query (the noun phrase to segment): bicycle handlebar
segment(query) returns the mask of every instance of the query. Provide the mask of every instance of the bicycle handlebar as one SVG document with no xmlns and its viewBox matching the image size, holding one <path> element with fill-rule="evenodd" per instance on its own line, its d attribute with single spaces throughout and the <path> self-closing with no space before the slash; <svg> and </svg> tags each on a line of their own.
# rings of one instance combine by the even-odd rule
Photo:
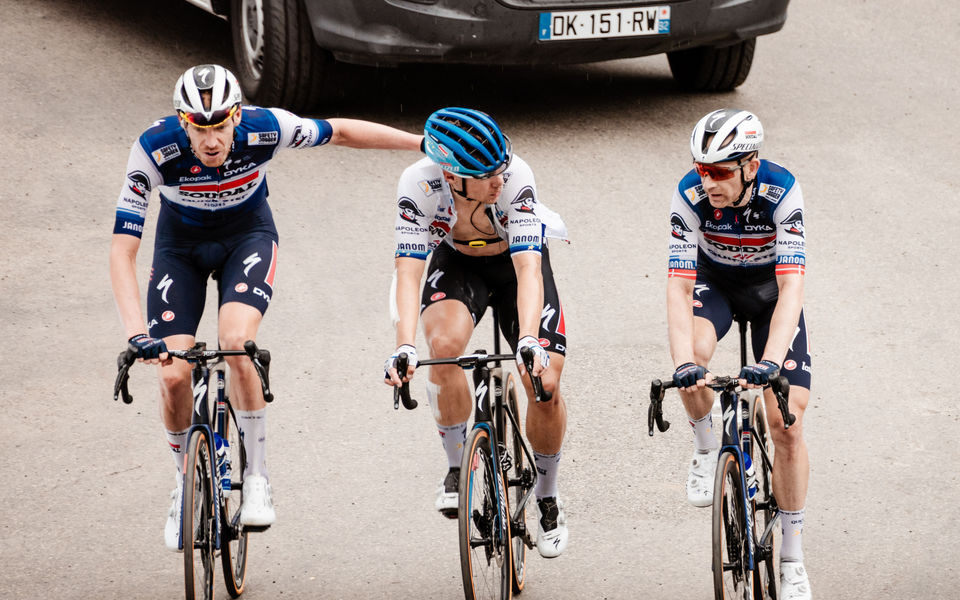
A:
<svg viewBox="0 0 960 600">
<path fill-rule="evenodd" d="M 168 350 L 168 356 L 196 364 L 205 364 L 209 361 L 228 356 L 248 355 L 253 364 L 260 380 L 265 402 L 272 403 L 274 396 L 269 388 L 269 367 L 271 356 L 268 350 L 258 348 L 253 340 L 249 340 L 244 343 L 244 350 L 206 350 L 206 344 L 200 341 L 192 348 L 188 350 Z M 136 351 L 128 348 L 119 354 L 117 361 L 118 367 L 118 373 L 114 388 L 114 401 L 122 397 L 124 404 L 132 404 L 133 398 L 128 391 L 129 369 L 136 360 Z"/>
<path fill-rule="evenodd" d="M 654 424 L 661 433 L 666 431 L 670 425 L 669 421 L 663 420 L 662 405 L 665 390 L 677 387 L 671 379 L 665 382 L 659 379 L 651 381 L 650 400 L 650 405 L 648 409 L 648 436 L 654 436 Z M 783 418 L 784 428 L 787 429 L 796 422 L 796 416 L 789 412 L 789 383 L 785 377 L 780 375 L 771 375 L 768 380 L 770 386 L 776 397 L 779 410 Z M 710 381 L 706 386 L 717 391 L 735 391 L 739 386 L 739 377 L 719 376 Z"/>
<path fill-rule="evenodd" d="M 416 367 L 435 365 L 456 365 L 466 370 L 493 362 L 510 361 L 515 361 L 516 357 L 512 354 L 487 354 L 483 352 L 475 353 L 456 357 L 429 359 L 418 361 Z M 543 389 L 541 378 L 532 375 L 533 363 L 533 352 L 528 347 L 520 351 L 525 367 L 530 376 L 535 395 L 536 402 L 549 402 L 552 398 L 552 393 Z M 406 409 L 411 410 L 418 406 L 418 402 L 410 396 L 409 387 L 409 382 L 404 382 L 400 387 L 394 387 L 394 409 L 398 410 L 401 399 Z M 408 367 L 408 354 L 400 353 L 397 357 L 397 371 L 402 379 Z"/>
</svg>

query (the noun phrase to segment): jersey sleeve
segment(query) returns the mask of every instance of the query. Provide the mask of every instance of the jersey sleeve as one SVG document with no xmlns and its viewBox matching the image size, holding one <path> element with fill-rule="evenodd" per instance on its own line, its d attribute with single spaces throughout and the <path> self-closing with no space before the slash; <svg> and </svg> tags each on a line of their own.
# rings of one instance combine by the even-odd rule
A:
<svg viewBox="0 0 960 600">
<path fill-rule="evenodd" d="M 431 219 L 436 211 L 436 199 L 426 197 L 418 182 L 417 169 L 412 165 L 402 174 L 397 187 L 397 209 L 395 221 L 395 257 L 409 257 L 425 260 L 430 252 L 431 235 L 430 230 Z"/>
<path fill-rule="evenodd" d="M 123 185 L 117 203 L 114 230 L 114 234 L 128 234 L 141 238 L 151 191 L 162 183 L 162 177 L 154 162 L 144 149 L 139 138 L 132 146 L 129 156 Z"/>
<path fill-rule="evenodd" d="M 269 110 L 277 120 L 280 128 L 280 141 L 277 148 L 305 148 L 323 145 L 329 142 L 333 132 L 331 124 L 327 120 L 300 117 L 284 109 L 270 108 Z"/>
<path fill-rule="evenodd" d="M 805 275 L 805 236 L 803 216 L 804 210 L 803 198 L 799 183 L 794 181 L 793 185 L 786 191 L 773 214 L 777 230 L 775 275 L 795 274 Z"/>
<path fill-rule="evenodd" d="M 510 174 L 497 207 L 497 219 L 506 231 L 511 255 L 527 252 L 542 253 L 544 226 L 540 214 L 546 209 L 538 200 L 536 185 L 532 169 L 524 162 L 515 156 Z"/>
<path fill-rule="evenodd" d="M 674 191 L 671 205 L 670 224 L 671 228 L 669 246 L 668 277 L 679 277 L 696 281 L 696 276 L 698 249 L 698 232 L 700 225 L 699 219 L 691 204 L 684 196 L 679 186 Z M 688 192 L 696 193 L 696 189 L 692 188 Z"/>
</svg>

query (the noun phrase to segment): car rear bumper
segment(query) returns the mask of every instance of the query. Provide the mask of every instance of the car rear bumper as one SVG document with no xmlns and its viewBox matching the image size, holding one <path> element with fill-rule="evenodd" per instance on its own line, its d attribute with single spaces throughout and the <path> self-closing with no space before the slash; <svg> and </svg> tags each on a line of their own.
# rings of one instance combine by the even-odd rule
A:
<svg viewBox="0 0 960 600">
<path fill-rule="evenodd" d="M 526 64 L 577 63 L 649 55 L 698 46 L 723 46 L 777 31 L 784 25 L 788 0 L 677 0 L 657 2 L 534 0 L 304 0 L 317 43 L 342 61 L 366 64 L 390 64 L 418 62 Z M 669 34 L 565 41 L 538 41 L 541 13 L 577 10 L 596 10 L 617 7 L 669 6 L 671 10 L 671 29 Z"/>
</svg>

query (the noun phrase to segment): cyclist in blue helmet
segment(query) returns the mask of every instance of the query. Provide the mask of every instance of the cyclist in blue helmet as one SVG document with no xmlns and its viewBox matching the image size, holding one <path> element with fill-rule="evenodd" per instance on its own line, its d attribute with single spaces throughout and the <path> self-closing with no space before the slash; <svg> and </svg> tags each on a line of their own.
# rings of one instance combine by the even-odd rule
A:
<svg viewBox="0 0 960 600">
<path fill-rule="evenodd" d="M 566 425 L 565 401 L 559 387 L 566 349 L 564 317 L 551 270 L 546 238 L 566 239 L 566 227 L 558 215 L 539 202 L 533 172 L 524 160 L 513 154 L 509 139 L 489 115 L 473 109 L 451 107 L 436 111 L 425 121 L 424 151 L 428 156 L 407 168 L 401 176 L 397 194 L 395 284 L 390 296 L 398 347 L 385 364 L 385 383 L 397 386 L 413 377 L 417 355 L 415 346 L 418 315 L 422 315 L 425 338 L 432 358 L 464 354 L 475 326 L 490 305 L 499 313 L 501 331 L 514 351 L 530 347 L 536 356 L 533 371 L 553 395 L 549 402 L 528 402 L 526 430 L 539 474 L 535 490 L 539 512 L 537 546 L 541 556 L 557 557 L 567 546 L 568 531 L 562 502 L 558 499 L 557 472 Z M 432 366 L 426 387 L 448 462 L 448 470 L 437 491 L 436 508 L 448 517 L 457 518 L 459 469 L 473 400 L 464 372 L 457 366 Z M 397 374 L 396 357 L 403 351 L 413 358 L 406 374 Z M 530 382 L 520 365 L 521 376 L 529 398 L 534 397 Z M 420 287 L 428 256 L 432 254 L 422 295 Z"/>
</svg>

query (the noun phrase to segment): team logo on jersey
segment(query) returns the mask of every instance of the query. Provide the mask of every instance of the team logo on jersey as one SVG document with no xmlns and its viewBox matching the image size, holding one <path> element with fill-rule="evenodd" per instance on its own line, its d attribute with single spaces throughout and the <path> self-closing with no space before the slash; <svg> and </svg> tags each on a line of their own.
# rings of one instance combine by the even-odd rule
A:
<svg viewBox="0 0 960 600">
<path fill-rule="evenodd" d="M 247 141 L 248 145 L 275 145 L 279 138 L 279 133 L 276 131 L 271 131 L 267 132 L 249 132 Z"/>
<path fill-rule="evenodd" d="M 432 179 L 430 180 L 422 180 L 418 182 L 418 184 L 425 196 L 429 196 L 435 193 L 440 191 L 442 188 L 442 179 Z"/>
<path fill-rule="evenodd" d="M 450 225 L 446 223 L 441 220 L 437 219 L 432 222 L 430 226 L 430 232 L 432 236 L 440 237 L 442 238 L 449 234 L 450 229 Z"/>
<path fill-rule="evenodd" d="M 295 129 L 293 137 L 289 147 L 294 148 L 298 148 L 302 146 L 311 146 L 313 139 L 313 133 L 311 130 L 303 131 L 302 127 L 298 125 Z"/>
<path fill-rule="evenodd" d="M 786 232 L 802 237 L 804 236 L 804 230 L 802 210 L 798 208 L 793 211 L 787 218 L 780 222 L 781 225 L 786 225 L 787 227 Z"/>
<path fill-rule="evenodd" d="M 533 207 L 536 201 L 534 192 L 531 186 L 525 186 L 511 203 L 512 206 L 517 205 L 516 211 L 529 214 L 535 214 Z"/>
<path fill-rule="evenodd" d="M 404 220 L 417 225 L 420 225 L 416 218 L 425 216 L 411 199 L 407 197 L 401 197 L 398 203 L 400 210 L 400 217 Z"/>
<path fill-rule="evenodd" d="M 152 152 L 152 157 L 158 166 L 180 155 L 180 150 L 177 144 L 170 144 Z"/>
<path fill-rule="evenodd" d="M 671 213 L 671 226 L 672 230 L 671 234 L 673 238 L 685 241 L 688 241 L 685 234 L 692 232 L 683 219 L 676 213 Z"/>
<path fill-rule="evenodd" d="M 134 193 L 140 197 L 146 199 L 151 190 L 149 179 L 146 174 L 141 171 L 134 171 L 127 174 L 128 182 L 129 180 L 128 188 Z"/>
<path fill-rule="evenodd" d="M 774 201 L 779 201 L 786 190 L 782 187 L 772 185 L 764 183 L 759 186 L 758 195 L 766 197 Z"/>
</svg>

